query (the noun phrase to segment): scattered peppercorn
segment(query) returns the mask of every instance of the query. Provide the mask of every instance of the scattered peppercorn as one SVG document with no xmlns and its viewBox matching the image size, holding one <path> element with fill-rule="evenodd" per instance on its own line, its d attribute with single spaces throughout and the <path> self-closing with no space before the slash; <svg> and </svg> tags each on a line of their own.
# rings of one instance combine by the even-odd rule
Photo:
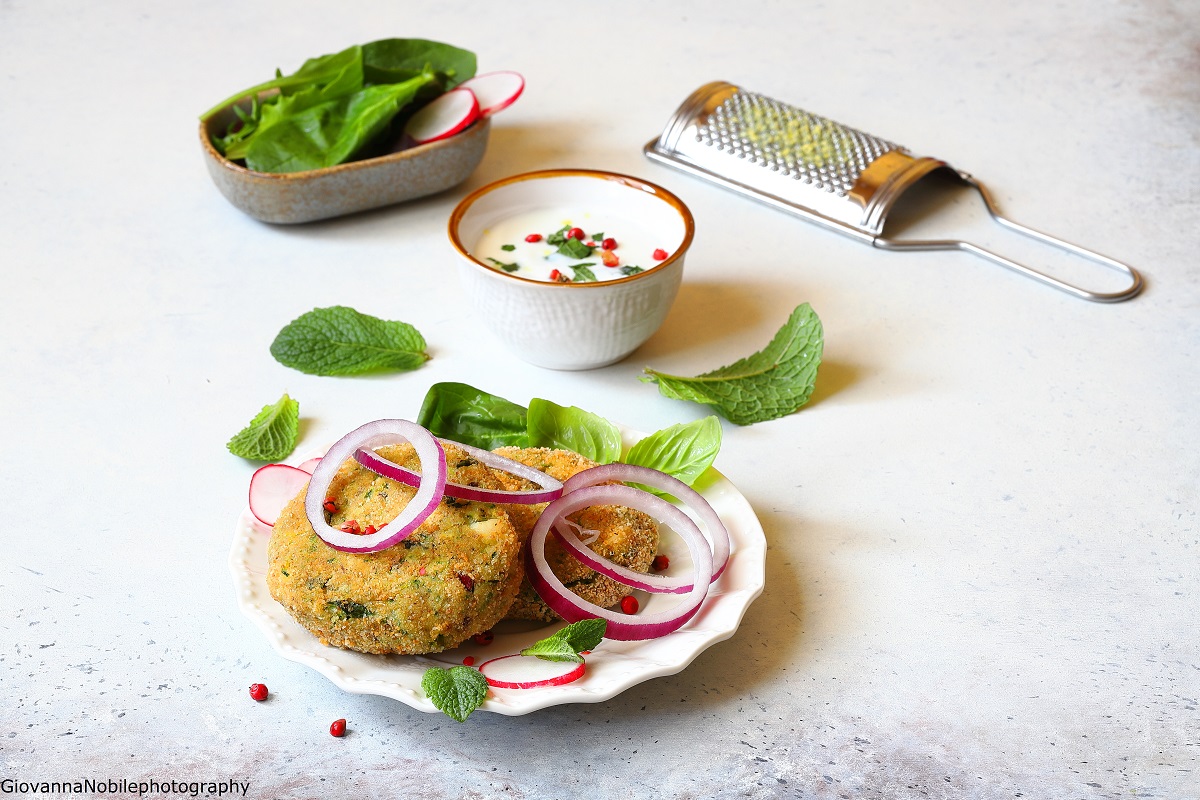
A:
<svg viewBox="0 0 1200 800">
<path fill-rule="evenodd" d="M 347 728 L 346 721 L 343 717 L 342 719 L 338 719 L 331 723 L 329 730 L 330 734 L 335 737 L 344 737 Z"/>
<path fill-rule="evenodd" d="M 362 532 L 361 528 L 356 520 L 347 520 L 340 528 L 341 531 L 353 534 L 361 534 Z"/>
<path fill-rule="evenodd" d="M 656 572 L 661 572 L 665 570 L 669 567 L 669 559 L 666 555 L 660 554 L 654 557 L 651 565 L 651 569 Z"/>
<path fill-rule="evenodd" d="M 491 644 L 494 640 L 494 635 L 493 631 L 489 630 L 473 635 L 471 638 L 472 642 L 478 645 L 485 646 Z"/>
<path fill-rule="evenodd" d="M 639 604 L 637 599 L 631 595 L 627 595 L 621 599 L 620 604 L 622 612 L 628 615 L 635 614 L 639 609 Z"/>
<path fill-rule="evenodd" d="M 616 249 L 617 245 L 615 238 L 609 237 L 602 240 L 601 247 L 603 250 L 610 251 Z"/>
<path fill-rule="evenodd" d="M 653 253 L 653 258 L 658 261 L 664 260 L 668 257 L 668 253 L 662 249 L 656 249 Z"/>
<path fill-rule="evenodd" d="M 250 684 L 249 693 L 252 699 L 256 701 L 261 702 L 267 699 L 269 693 L 268 688 L 265 684 L 258 683 Z"/>
<path fill-rule="evenodd" d="M 462 662 L 464 666 L 473 666 L 475 662 L 474 656 L 467 656 L 463 658 Z"/>
<path fill-rule="evenodd" d="M 323 507 L 325 511 L 331 514 L 336 513 L 337 509 L 336 503 L 333 498 L 328 498 L 323 502 Z"/>
<path fill-rule="evenodd" d="M 534 243 L 538 242 L 542 240 L 542 235 L 537 233 L 533 233 L 526 236 L 525 241 L 530 243 Z"/>
</svg>

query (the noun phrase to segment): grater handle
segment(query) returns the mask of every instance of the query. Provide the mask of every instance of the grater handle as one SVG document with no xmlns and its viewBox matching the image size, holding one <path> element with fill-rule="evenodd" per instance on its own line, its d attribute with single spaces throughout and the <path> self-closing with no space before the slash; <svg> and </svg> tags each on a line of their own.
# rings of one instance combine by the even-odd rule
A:
<svg viewBox="0 0 1200 800">
<path fill-rule="evenodd" d="M 969 242 L 958 240 L 900 240 L 876 237 L 873 242 L 875 246 L 890 250 L 935 250 L 960 249 L 1020 273 L 1035 280 L 1083 299 L 1095 302 L 1114 303 L 1132 298 L 1142 290 L 1144 281 L 1140 273 L 1128 265 L 1078 245 L 1057 238 L 1007 219 L 1000 214 L 989 190 L 967 173 L 957 172 L 958 176 L 980 193 L 991 217 L 998 223 L 1019 233 L 1126 274 L 1130 277 L 1131 284 L 1121 291 L 1109 293 L 1093 292 L 1058 279 Z"/>
</svg>

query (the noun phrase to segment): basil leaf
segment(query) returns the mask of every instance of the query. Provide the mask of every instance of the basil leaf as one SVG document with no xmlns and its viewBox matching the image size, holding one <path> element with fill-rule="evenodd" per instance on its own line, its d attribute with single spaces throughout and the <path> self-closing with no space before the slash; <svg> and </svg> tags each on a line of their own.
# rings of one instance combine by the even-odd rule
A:
<svg viewBox="0 0 1200 800">
<path fill-rule="evenodd" d="M 546 447 L 571 450 L 600 464 L 610 463 L 619 459 L 622 449 L 621 435 L 618 428 L 606 419 L 576 407 L 563 407 L 545 399 L 535 398 L 531 400 L 527 415 L 527 427 L 530 447 Z"/>
<path fill-rule="evenodd" d="M 509 263 L 504 263 L 497 259 L 488 256 L 488 260 L 506 272 L 513 272 L 519 270 L 519 265 L 517 262 Z"/>
<path fill-rule="evenodd" d="M 404 322 L 383 320 L 343 306 L 315 309 L 302 315 L 283 328 L 270 346 L 270 352 L 280 363 L 308 374 L 321 375 L 348 375 L 386 368 L 400 370 L 414 369 L 428 360 L 425 340 L 414 327 Z"/>
<path fill-rule="evenodd" d="M 588 246 L 578 239 L 572 238 L 566 238 L 559 246 L 557 252 L 573 259 L 577 259 L 586 258 L 592 255 L 594 248 Z"/>
<path fill-rule="evenodd" d="M 506 446 L 524 447 L 528 445 L 526 410 L 521 406 L 463 383 L 444 382 L 432 385 L 425 396 L 416 422 L 437 436 L 488 450 Z"/>
<path fill-rule="evenodd" d="M 269 128 L 255 135 L 245 155 L 246 166 L 257 171 L 271 173 L 288 173 L 323 168 L 345 162 L 366 145 L 388 125 L 402 107 L 410 103 L 420 89 L 435 80 L 431 72 L 401 83 L 369 86 L 359 91 L 317 104 L 282 118 Z"/>
<path fill-rule="evenodd" d="M 580 663 L 584 661 L 581 652 L 594 649 L 603 638 L 608 623 L 602 619 L 586 619 L 569 624 L 551 636 L 537 642 L 533 645 L 520 651 L 520 655 L 531 656 L 555 662 L 567 662 Z"/>
<path fill-rule="evenodd" d="M 436 667 L 429 668 L 422 676 L 421 687 L 437 709 L 461 723 L 484 702 L 488 689 L 486 678 L 478 670 L 465 666 L 455 666 L 447 669 Z"/>
<path fill-rule="evenodd" d="M 230 452 L 242 458 L 261 461 L 281 461 L 293 452 L 298 441 L 299 404 L 285 393 L 275 404 L 263 407 L 247 426 L 232 437 L 226 446 Z"/>
<path fill-rule="evenodd" d="M 645 438 L 634 445 L 622 460 L 627 463 L 656 469 L 674 477 L 691 486 L 702 473 L 711 466 L 721 448 L 722 432 L 719 420 L 713 415 L 687 423 L 672 425 Z"/>
<path fill-rule="evenodd" d="M 436 73 L 443 88 L 447 90 L 474 76 L 477 68 L 477 60 L 473 52 L 432 40 L 391 38 L 371 42 L 362 46 L 365 80 L 373 84 L 401 82 L 421 74 L 427 67 Z"/>
<path fill-rule="evenodd" d="M 596 282 L 596 277 L 591 268 L 595 262 L 590 262 L 571 265 L 568 267 L 574 271 L 572 282 Z"/>
<path fill-rule="evenodd" d="M 624 275 L 628 276 L 640 273 L 645 270 L 639 266 L 627 265 L 620 267 L 620 272 Z"/>
<path fill-rule="evenodd" d="M 814 388 L 823 348 L 823 330 L 820 320 L 809 304 L 805 303 L 796 308 L 766 348 L 730 365 L 692 378 L 669 375 L 647 368 L 640 380 L 658 383 L 660 393 L 666 397 L 707 404 L 735 424 L 744 425 L 778 418 L 794 412 L 807 402 Z"/>
</svg>

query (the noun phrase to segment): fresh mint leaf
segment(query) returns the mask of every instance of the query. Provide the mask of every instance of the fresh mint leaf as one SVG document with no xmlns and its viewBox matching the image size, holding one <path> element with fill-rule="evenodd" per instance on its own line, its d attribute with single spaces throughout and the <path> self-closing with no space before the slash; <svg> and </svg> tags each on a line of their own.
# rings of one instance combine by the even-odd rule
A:
<svg viewBox="0 0 1200 800">
<path fill-rule="evenodd" d="M 505 271 L 508 272 L 516 272 L 519 268 L 519 264 L 515 262 L 511 263 L 505 263 L 489 256 L 487 260 L 488 260 Z"/>
<path fill-rule="evenodd" d="M 722 432 L 719 420 L 713 415 L 695 421 L 670 426 L 646 437 L 634 445 L 622 460 L 627 463 L 656 469 L 674 477 L 691 486 L 702 473 L 711 466 L 721 448 Z"/>
<path fill-rule="evenodd" d="M 512 244 L 506 244 L 501 246 L 501 250 L 508 252 L 516 251 L 516 246 Z"/>
<path fill-rule="evenodd" d="M 563 227 L 546 237 L 547 244 L 553 246 L 561 246 L 566 240 L 566 232 L 570 229 L 570 225 L 564 225 Z"/>
<path fill-rule="evenodd" d="M 631 265 L 621 266 L 619 271 L 624 275 L 628 276 L 640 273 L 644 271 L 643 267 Z"/>
<path fill-rule="evenodd" d="M 823 329 L 817 313 L 805 302 L 794 310 L 786 323 L 764 349 L 725 367 L 692 378 L 670 375 L 648 368 L 640 380 L 658 383 L 660 393 L 664 396 L 708 405 L 735 424 L 744 425 L 778 418 L 794 412 L 807 402 L 813 391 L 823 348 Z"/>
<path fill-rule="evenodd" d="M 581 240 L 573 238 L 566 238 L 559 246 L 557 252 L 573 259 L 579 259 L 586 258 L 592 255 L 594 248 L 584 244 Z"/>
<path fill-rule="evenodd" d="M 436 436 L 487 450 L 505 446 L 528 446 L 526 411 L 524 407 L 498 396 L 482 391 L 464 383 L 442 382 L 431 386 L 424 399 L 416 421 Z"/>
<path fill-rule="evenodd" d="M 264 407 L 243 430 L 239 431 L 227 444 L 228 451 L 240 457 L 260 461 L 281 461 L 294 451 L 298 439 L 299 421 L 299 404 L 285 393 L 275 404 Z"/>
<path fill-rule="evenodd" d="M 586 262 L 584 263 L 576 264 L 569 267 L 573 272 L 573 277 L 572 282 L 596 282 L 596 277 L 591 268 L 596 262 Z"/>
<path fill-rule="evenodd" d="M 455 666 L 447 669 L 438 667 L 429 668 L 423 675 L 421 683 L 422 688 L 436 708 L 461 723 L 484 702 L 488 689 L 486 678 L 476 669 L 465 666 Z"/>
<path fill-rule="evenodd" d="M 565 626 L 554 634 L 537 642 L 533 645 L 520 651 L 521 655 L 537 657 L 548 661 L 582 663 L 584 659 L 580 652 L 593 650 L 603 638 L 608 623 L 602 619 L 585 619 Z"/>
<path fill-rule="evenodd" d="M 577 407 L 563 407 L 545 399 L 533 398 L 530 403 L 527 414 L 527 427 L 530 446 L 571 450 L 600 464 L 610 463 L 619 459 L 622 449 L 621 432 L 612 422 Z"/>
<path fill-rule="evenodd" d="M 270 353 L 282 364 L 308 374 L 323 375 L 349 375 L 380 369 L 411 370 L 423 364 L 430 357 L 425 353 L 426 341 L 414 327 L 404 322 L 383 320 L 342 305 L 308 311 L 283 328 L 271 345 Z"/>
</svg>

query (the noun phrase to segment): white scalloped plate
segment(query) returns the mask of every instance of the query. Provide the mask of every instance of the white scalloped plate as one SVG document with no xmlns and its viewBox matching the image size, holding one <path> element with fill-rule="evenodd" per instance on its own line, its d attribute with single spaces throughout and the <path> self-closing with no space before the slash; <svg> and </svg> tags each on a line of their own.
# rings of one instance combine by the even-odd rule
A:
<svg viewBox="0 0 1200 800">
<path fill-rule="evenodd" d="M 492 689 L 480 710 L 516 716 L 557 704 L 604 701 L 643 681 L 680 672 L 708 647 L 733 636 L 751 602 L 760 595 L 764 587 L 766 543 L 762 527 L 746 499 L 724 476 L 714 470 L 715 478 L 700 490 L 728 527 L 731 538 L 731 557 L 725 572 L 713 585 L 698 614 L 681 629 L 655 640 L 628 642 L 605 640 L 586 658 L 586 675 L 568 685 L 531 689 Z M 245 508 L 237 522 L 230 558 L 239 607 L 265 634 L 269 642 L 283 657 L 309 666 L 348 692 L 390 697 L 424 712 L 439 713 L 420 688 L 422 674 L 431 666 L 460 665 L 466 656 L 474 657 L 476 666 L 493 657 L 517 652 L 554 632 L 561 624 L 534 628 L 518 623 L 500 623 L 494 641 L 486 647 L 471 644 L 430 656 L 376 656 L 325 646 L 292 619 L 285 609 L 270 597 L 265 580 L 269 534 Z M 689 569 L 686 547 L 673 535 L 663 536 L 662 549 L 672 560 L 670 574 Z M 668 608 L 675 600 L 667 596 L 636 592 L 643 610 L 653 611 Z M 623 429 L 627 445 L 644 435 Z"/>
</svg>

